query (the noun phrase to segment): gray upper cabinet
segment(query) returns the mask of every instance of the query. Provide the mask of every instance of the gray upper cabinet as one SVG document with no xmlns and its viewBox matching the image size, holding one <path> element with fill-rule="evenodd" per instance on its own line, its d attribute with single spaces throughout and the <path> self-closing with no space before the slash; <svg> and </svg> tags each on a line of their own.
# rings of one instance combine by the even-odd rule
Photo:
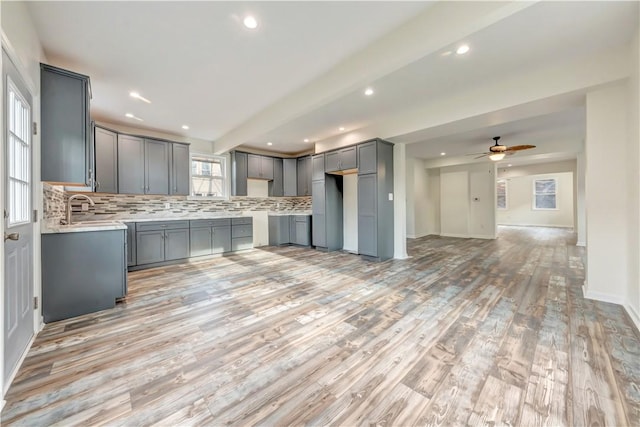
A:
<svg viewBox="0 0 640 427">
<path fill-rule="evenodd" d="M 358 157 L 358 174 L 362 174 L 377 173 L 378 162 L 377 155 L 377 147 L 378 141 L 373 141 L 364 143 L 357 145 Z"/>
<path fill-rule="evenodd" d="M 284 183 L 283 158 L 272 158 L 273 168 L 273 180 L 269 184 L 269 196 L 280 197 L 284 195 Z"/>
<path fill-rule="evenodd" d="M 313 156 L 312 157 L 312 181 L 323 180 L 325 172 L 325 154 L 318 154 Z"/>
<path fill-rule="evenodd" d="M 326 173 L 351 170 L 355 170 L 357 166 L 356 145 L 338 150 L 325 153 L 325 171 Z"/>
<path fill-rule="evenodd" d="M 252 154 L 248 154 L 248 163 L 247 176 L 248 178 L 270 180 L 274 179 L 274 166 L 272 157 L 265 156 Z"/>
<path fill-rule="evenodd" d="M 130 194 L 169 194 L 169 175 L 170 143 L 124 135 L 118 135 L 118 181 L 119 193 Z"/>
<path fill-rule="evenodd" d="M 145 194 L 144 148 L 144 139 L 126 135 L 118 135 L 118 187 L 120 193 L 129 194 Z"/>
<path fill-rule="evenodd" d="M 298 196 L 297 187 L 297 159 L 292 158 L 290 159 L 283 159 L 283 195 L 288 197 L 289 196 Z M 274 164 L 274 181 L 275 179 L 275 162 Z"/>
<path fill-rule="evenodd" d="M 231 190 L 232 196 L 247 196 L 247 178 L 248 158 L 246 153 L 234 151 L 231 155 L 232 170 L 231 183 L 232 183 Z"/>
<path fill-rule="evenodd" d="M 171 146 L 171 170 L 170 189 L 169 194 L 176 195 L 190 195 L 190 165 L 189 146 L 184 144 L 172 143 Z"/>
<path fill-rule="evenodd" d="M 41 164 L 41 180 L 45 181 L 92 186 L 90 169 L 91 161 L 91 127 L 89 110 L 90 106 L 90 86 L 89 77 L 41 63 L 41 155 L 43 160 Z"/>
<path fill-rule="evenodd" d="M 145 168 L 146 194 L 169 194 L 169 173 L 170 151 L 170 143 L 162 141 L 150 139 L 145 139 Z"/>
<path fill-rule="evenodd" d="M 111 193 L 118 193 L 118 137 L 117 133 L 95 126 L 94 131 L 95 135 L 94 139 L 95 151 L 95 180 L 94 187 L 96 192 Z"/>
<path fill-rule="evenodd" d="M 311 156 L 305 156 L 297 159 L 297 196 L 310 196 L 312 191 L 311 184 L 312 181 L 311 176 Z"/>
</svg>

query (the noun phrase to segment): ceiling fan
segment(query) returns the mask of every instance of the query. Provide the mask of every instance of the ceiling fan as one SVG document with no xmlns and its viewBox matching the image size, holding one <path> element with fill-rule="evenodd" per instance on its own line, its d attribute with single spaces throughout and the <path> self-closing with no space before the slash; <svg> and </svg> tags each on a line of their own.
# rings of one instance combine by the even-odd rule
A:
<svg viewBox="0 0 640 427">
<path fill-rule="evenodd" d="M 504 145 L 499 144 L 500 136 L 495 136 L 497 137 L 493 137 L 495 144 L 489 147 L 489 152 L 481 153 L 476 159 L 488 156 L 491 160 L 496 161 L 502 160 L 506 155 L 510 155 L 515 154 L 516 151 L 520 151 L 535 148 L 535 145 L 519 145 L 508 147 Z"/>
</svg>

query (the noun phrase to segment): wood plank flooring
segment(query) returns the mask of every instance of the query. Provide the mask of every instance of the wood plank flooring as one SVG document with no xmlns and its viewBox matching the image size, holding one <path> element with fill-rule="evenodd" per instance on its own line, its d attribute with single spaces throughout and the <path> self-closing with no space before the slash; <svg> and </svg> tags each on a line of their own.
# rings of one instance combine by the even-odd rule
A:
<svg viewBox="0 0 640 427">
<path fill-rule="evenodd" d="M 371 263 L 347 253 L 327 253 L 296 247 L 263 248 L 226 257 L 131 273 L 128 298 L 115 309 L 47 325 L 37 338 L 6 397 L 7 403 L 1 415 L 2 425 L 129 425 L 250 425 L 273 426 L 296 425 L 404 425 L 640 426 L 640 336 L 621 306 L 583 299 L 581 288 L 584 277 L 585 251 L 575 246 L 575 235 L 563 229 L 501 227 L 497 241 L 428 237 L 409 241 L 410 259 Z"/>
</svg>

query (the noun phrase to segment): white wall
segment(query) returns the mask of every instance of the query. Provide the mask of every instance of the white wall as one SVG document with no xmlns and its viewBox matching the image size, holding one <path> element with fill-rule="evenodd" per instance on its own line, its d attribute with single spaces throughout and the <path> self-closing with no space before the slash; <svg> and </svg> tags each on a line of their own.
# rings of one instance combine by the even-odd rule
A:
<svg viewBox="0 0 640 427">
<path fill-rule="evenodd" d="M 414 237 L 421 237 L 430 234 L 429 227 L 430 221 L 434 221 L 435 212 L 431 212 L 429 208 L 429 192 L 430 178 L 422 160 L 416 159 L 415 163 L 415 167 L 413 171 L 414 189 L 413 193 L 415 198 L 414 203 Z M 438 221 L 439 223 L 439 214 Z"/>
<path fill-rule="evenodd" d="M 578 154 L 576 162 L 576 172 L 575 176 L 576 184 L 576 222 L 575 226 L 577 233 L 577 246 L 586 246 L 586 217 L 585 194 L 586 156 L 584 152 Z"/>
<path fill-rule="evenodd" d="M 441 221 L 440 214 L 441 210 L 440 203 L 441 199 L 440 192 L 441 185 L 440 184 L 440 169 L 436 168 L 437 169 L 427 169 L 427 180 L 428 178 L 427 191 L 426 213 L 427 219 L 427 234 L 440 235 L 441 233 Z"/>
<path fill-rule="evenodd" d="M 496 232 L 495 207 L 495 164 L 491 163 L 476 164 L 447 167 L 440 170 L 440 219 L 441 235 L 456 237 L 495 238 Z"/>
<path fill-rule="evenodd" d="M 632 187 L 637 189 L 638 181 L 627 183 L 628 175 L 626 171 L 628 144 L 627 139 L 628 128 L 627 121 L 628 87 L 626 83 L 587 93 L 586 104 L 587 109 L 585 199 L 587 215 L 587 248 L 588 258 L 585 287 L 587 297 L 623 304 L 628 293 L 628 259 L 629 253 L 627 243 L 628 234 L 627 201 Z"/>
<path fill-rule="evenodd" d="M 33 99 L 32 112 L 34 121 L 40 124 L 40 96 L 39 92 L 40 82 L 39 62 L 47 62 L 25 2 L 0 2 L 0 23 L 2 30 L 2 45 L 9 55 L 28 86 Z M 42 189 L 40 185 L 40 135 L 35 135 L 32 140 L 32 152 L 33 162 L 32 166 L 33 194 L 33 207 L 39 211 L 39 217 L 42 217 Z M 33 261 L 34 296 L 41 297 L 40 270 L 40 223 L 35 223 L 34 230 Z M 4 331 L 4 246 L 0 247 L 0 272 L 2 287 L 0 291 L 0 330 Z M 42 327 L 42 320 L 39 310 L 34 310 L 34 333 Z M 4 366 L 4 332 L 0 336 L 0 366 Z M 0 186 L 0 209 L 5 210 L 4 186 Z M 0 150 L 0 175 L 4 177 L 4 170 L 5 160 L 3 156 L 3 150 Z M 4 369 L 0 369 L 0 385 L 4 384 L 11 379 L 2 377 Z M 2 86 L 0 83 L 0 99 L 3 99 Z M 1 221 L 1 230 L 4 234 L 4 221 Z M 0 131 L 3 135 L 5 131 L 3 127 Z M 4 397 L 4 389 L 0 388 Z M 0 107 L 0 114 L 4 110 Z"/>
<path fill-rule="evenodd" d="M 358 218 L 357 195 L 357 188 L 358 178 L 357 174 L 343 175 L 343 250 L 354 253 L 358 253 Z"/>
<path fill-rule="evenodd" d="M 640 29 L 637 29 L 630 51 L 630 55 L 632 59 L 632 70 L 628 89 L 629 99 L 629 123 L 627 151 L 627 181 L 630 185 L 627 198 L 628 204 L 628 222 L 627 226 L 628 236 L 627 247 L 628 259 L 627 310 L 640 330 L 640 184 L 640 58 Z M 638 18 L 640 21 L 640 10 Z"/>
<path fill-rule="evenodd" d="M 574 181 L 572 172 L 563 172 L 559 173 L 521 176 L 510 178 L 505 178 L 507 190 L 507 209 L 497 209 L 497 223 L 501 225 L 518 225 L 529 226 L 574 227 Z M 537 210 L 533 209 L 534 201 L 534 181 L 538 179 L 552 179 L 557 179 L 556 197 L 557 209 L 553 210 Z"/>
</svg>

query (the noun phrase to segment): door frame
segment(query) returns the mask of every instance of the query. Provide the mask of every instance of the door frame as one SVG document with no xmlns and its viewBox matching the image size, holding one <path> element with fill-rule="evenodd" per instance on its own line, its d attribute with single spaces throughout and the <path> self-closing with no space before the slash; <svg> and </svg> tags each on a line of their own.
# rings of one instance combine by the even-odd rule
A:
<svg viewBox="0 0 640 427">
<path fill-rule="evenodd" d="M 32 122 L 40 124 L 40 98 L 39 87 L 30 75 L 28 70 L 3 30 L 1 34 L 0 49 L 4 51 L 18 72 L 32 98 Z M 42 185 L 40 179 L 40 131 L 36 135 L 32 135 L 32 181 L 31 210 L 38 210 L 38 218 L 41 218 L 42 211 Z M 39 299 L 41 308 L 41 284 L 40 266 L 41 262 L 40 249 L 40 220 L 33 222 L 32 266 L 33 288 L 33 295 Z M 4 298 L 5 286 L 4 279 L 5 269 L 4 260 L 5 254 L 4 245 L 0 245 L 0 304 L 0 328 L 3 332 L 0 336 L 0 366 L 4 367 L 4 311 L 5 303 Z M 14 378 L 27 353 L 26 350 L 15 371 L 8 378 L 4 378 L 4 369 L 0 369 L 0 411 L 5 405 L 4 395 Z M 26 348 L 30 348 L 36 335 L 43 327 L 41 309 L 33 310 L 34 322 L 33 320 L 34 332 L 32 339 Z M 4 95 L 4 81 L 0 86 L 0 117 L 5 114 Z M 0 185 L 0 212 L 4 212 L 6 200 L 4 185 Z M 0 152 L 0 176 L 4 176 L 5 170 L 4 147 Z M 5 221 L 0 221 L 0 231 L 4 236 L 5 228 Z M 0 131 L 3 136 L 6 131 L 0 119 Z M 2 56 L 0 51 L 0 71 L 2 68 Z M 4 136 L 0 139 L 4 144 Z M 35 57 L 34 62 L 39 61 Z"/>
</svg>

